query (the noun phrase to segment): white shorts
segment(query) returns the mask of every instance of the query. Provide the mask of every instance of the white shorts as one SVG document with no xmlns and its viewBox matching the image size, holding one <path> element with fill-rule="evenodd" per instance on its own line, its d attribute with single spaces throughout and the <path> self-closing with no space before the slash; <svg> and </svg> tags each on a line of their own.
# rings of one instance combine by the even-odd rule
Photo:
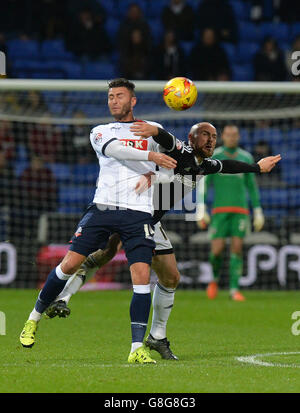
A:
<svg viewBox="0 0 300 413">
<path fill-rule="evenodd" d="M 173 253 L 173 248 L 171 243 L 169 239 L 160 222 L 156 222 L 155 227 L 154 240 L 156 244 L 155 251 L 156 256 L 157 255 L 162 255 L 169 254 Z"/>
</svg>

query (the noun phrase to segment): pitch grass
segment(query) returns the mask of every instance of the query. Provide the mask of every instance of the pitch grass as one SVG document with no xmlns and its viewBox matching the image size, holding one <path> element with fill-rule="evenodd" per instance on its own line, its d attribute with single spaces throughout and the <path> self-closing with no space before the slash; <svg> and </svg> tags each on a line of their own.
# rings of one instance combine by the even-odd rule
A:
<svg viewBox="0 0 300 413">
<path fill-rule="evenodd" d="M 172 392 L 176 393 L 193 392 L 300 392 L 300 355 L 280 355 L 266 356 L 263 361 L 287 365 L 291 367 L 274 366 L 270 367 L 240 363 L 235 357 L 265 353 L 300 352 L 300 337 L 291 334 L 292 323 L 291 314 L 300 309 L 300 292 L 246 292 L 247 302 L 239 303 L 230 301 L 226 292 L 221 292 L 217 300 L 209 301 L 203 292 L 177 290 L 175 304 L 169 323 L 168 337 L 171 341 L 173 351 L 179 356 L 180 361 L 163 361 L 157 353 L 152 353 L 158 364 L 145 366 L 127 364 L 130 342 L 129 307 L 131 291 L 79 292 L 71 301 L 71 316 L 67 319 L 42 320 L 39 326 L 36 343 L 32 349 L 24 349 L 19 342 L 19 335 L 37 296 L 37 291 L 0 289 L 0 310 L 6 313 L 6 335 L 0 336 L 0 392 L 19 392 L 26 393 L 45 392 L 49 393 L 56 392 L 145 393 Z"/>
</svg>

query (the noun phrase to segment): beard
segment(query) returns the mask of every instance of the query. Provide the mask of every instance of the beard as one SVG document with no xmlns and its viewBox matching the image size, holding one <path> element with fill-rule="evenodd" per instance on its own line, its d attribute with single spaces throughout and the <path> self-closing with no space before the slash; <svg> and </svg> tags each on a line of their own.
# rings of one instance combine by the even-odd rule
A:
<svg viewBox="0 0 300 413">
<path fill-rule="evenodd" d="M 111 115 L 117 120 L 121 120 L 126 117 L 132 111 L 130 102 L 126 104 L 124 104 L 124 105 L 119 113 L 114 113 L 110 110 Z"/>
<path fill-rule="evenodd" d="M 212 156 L 214 151 L 213 149 L 209 150 L 204 148 L 200 148 L 194 147 L 194 153 L 196 157 L 207 158 L 211 157 Z"/>
</svg>

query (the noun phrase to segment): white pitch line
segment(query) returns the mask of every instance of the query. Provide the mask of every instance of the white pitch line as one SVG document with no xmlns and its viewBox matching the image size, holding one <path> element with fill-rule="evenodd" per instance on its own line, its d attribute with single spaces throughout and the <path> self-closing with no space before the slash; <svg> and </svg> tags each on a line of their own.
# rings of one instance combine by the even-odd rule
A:
<svg viewBox="0 0 300 413">
<path fill-rule="evenodd" d="M 300 368 L 300 364 L 291 364 L 275 363 L 267 362 L 257 359 L 259 358 L 275 356 L 288 355 L 295 355 L 300 354 L 300 352 L 277 352 L 275 353 L 269 353 L 259 354 L 247 356 L 235 357 L 235 359 L 241 362 L 251 364 L 268 367 L 281 367 L 288 368 L 286 367 L 296 368 Z"/>
</svg>

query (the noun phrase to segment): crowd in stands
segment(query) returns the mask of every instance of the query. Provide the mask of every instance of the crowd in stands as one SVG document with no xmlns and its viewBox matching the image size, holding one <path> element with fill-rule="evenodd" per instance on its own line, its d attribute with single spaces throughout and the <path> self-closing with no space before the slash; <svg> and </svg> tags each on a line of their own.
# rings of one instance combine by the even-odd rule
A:
<svg viewBox="0 0 300 413">
<path fill-rule="evenodd" d="M 84 78 L 88 72 L 92 78 L 110 78 L 120 75 L 132 79 L 167 79 L 180 75 L 187 75 L 196 80 L 244 80 L 273 81 L 300 80 L 291 74 L 292 52 L 300 49 L 300 5 L 293 1 L 251 0 L 141 0 L 134 2 L 123 0 L 39 0 L 7 0 L 1 5 L 0 22 L 0 49 L 8 55 L 8 75 L 12 77 L 67 77 Z M 70 114 L 79 122 L 66 128 L 60 128 L 46 121 L 53 113 L 41 92 L 29 91 L 17 96 L 10 92 L 3 94 L 0 103 L 0 110 L 9 107 L 14 114 L 25 116 L 38 116 L 41 122 L 28 123 L 0 121 L 0 188 L 0 207 L 9 207 L 14 219 L 29 225 L 28 231 L 36 227 L 39 215 L 44 211 L 70 211 L 70 205 L 61 205 L 60 193 L 65 195 L 68 204 L 74 205 L 76 201 L 69 202 L 72 193 L 67 193 L 68 174 L 72 169 L 73 179 L 77 170 L 76 192 L 82 183 L 83 202 L 79 203 L 76 212 L 84 206 L 89 188 L 93 191 L 98 170 L 97 160 L 89 142 L 90 126 L 79 120 L 87 116 L 79 108 Z M 270 142 L 259 138 L 252 150 L 255 160 L 273 153 L 274 149 L 270 147 Z M 238 65 L 252 67 L 242 77 L 237 70 Z M 273 175 L 278 181 L 282 179 L 280 166 Z M 83 170 L 91 175 L 83 183 Z M 247 134 L 242 136 L 241 144 L 246 143 Z M 266 125 L 260 129 L 268 130 L 273 125 Z M 264 35 L 262 28 L 269 28 Z M 300 125 L 295 125 L 295 129 L 300 130 Z M 273 26 L 281 30 L 272 31 Z M 107 73 L 100 70 L 107 67 Z M 90 70 L 95 63 L 95 71 Z M 20 149 L 24 150 L 24 160 Z M 255 124 L 250 129 L 255 130 Z"/>
<path fill-rule="evenodd" d="M 186 74 L 196 80 L 299 80 L 291 75 L 291 53 L 299 43 L 300 27 L 300 3 L 292 0 L 126 0 L 39 0 L 6 0 L 1 7 L 0 22 L 0 50 L 6 52 L 9 64 L 8 75 L 12 77 L 29 77 L 104 78 L 122 75 L 132 79 L 166 79 L 172 76 Z M 99 63 L 94 70 L 92 63 Z M 27 62 L 25 53 L 32 63 Z"/>
</svg>

